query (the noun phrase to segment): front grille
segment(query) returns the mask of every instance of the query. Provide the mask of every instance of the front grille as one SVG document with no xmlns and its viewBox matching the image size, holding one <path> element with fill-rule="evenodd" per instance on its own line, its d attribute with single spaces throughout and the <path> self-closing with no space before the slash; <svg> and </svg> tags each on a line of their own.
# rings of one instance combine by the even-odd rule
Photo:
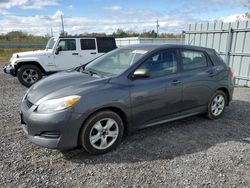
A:
<svg viewBox="0 0 250 188">
<path fill-rule="evenodd" d="M 32 104 L 34 103 L 30 102 L 27 98 L 26 103 L 27 107 L 30 108 L 34 105 Z"/>
</svg>

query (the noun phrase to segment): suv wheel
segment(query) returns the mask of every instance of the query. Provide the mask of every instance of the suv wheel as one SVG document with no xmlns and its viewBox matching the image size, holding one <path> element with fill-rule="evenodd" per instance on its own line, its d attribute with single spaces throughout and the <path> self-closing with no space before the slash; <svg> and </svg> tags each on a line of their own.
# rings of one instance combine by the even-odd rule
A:
<svg viewBox="0 0 250 188">
<path fill-rule="evenodd" d="M 209 104 L 208 109 L 208 115 L 207 113 L 208 118 L 212 119 L 216 119 L 220 117 L 224 111 L 226 104 L 227 100 L 226 96 L 224 92 L 219 90 L 220 91 L 216 91 L 215 93 L 212 97 Z"/>
<path fill-rule="evenodd" d="M 86 151 L 92 154 L 102 154 L 107 152 L 115 148 L 121 142 L 123 135 L 124 128 L 123 123 L 119 115 L 111 111 L 101 111 L 91 116 L 83 126 L 83 127 L 80 133 L 80 140 L 82 145 Z"/>
<path fill-rule="evenodd" d="M 27 86 L 25 87 L 29 87 L 36 82 L 42 78 L 42 73 L 41 71 L 37 66 L 33 65 L 25 65 L 23 66 L 22 66 L 18 69 L 17 74 L 18 79 L 22 85 Z"/>
</svg>

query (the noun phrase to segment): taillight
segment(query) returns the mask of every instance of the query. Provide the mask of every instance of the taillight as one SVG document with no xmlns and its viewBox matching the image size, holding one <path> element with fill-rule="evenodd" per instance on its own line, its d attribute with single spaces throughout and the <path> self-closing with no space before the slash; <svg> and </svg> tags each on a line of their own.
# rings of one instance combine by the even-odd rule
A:
<svg viewBox="0 0 250 188">
<path fill-rule="evenodd" d="M 228 75 L 229 77 L 233 77 L 234 74 L 232 68 L 230 66 L 228 69 Z"/>
</svg>

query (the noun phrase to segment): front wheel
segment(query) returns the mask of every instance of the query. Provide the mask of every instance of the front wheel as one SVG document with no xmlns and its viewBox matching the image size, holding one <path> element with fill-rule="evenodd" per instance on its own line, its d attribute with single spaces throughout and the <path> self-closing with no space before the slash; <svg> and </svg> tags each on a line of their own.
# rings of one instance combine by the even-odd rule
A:
<svg viewBox="0 0 250 188">
<path fill-rule="evenodd" d="M 18 79 L 22 85 L 27 86 L 25 87 L 29 87 L 42 78 L 42 74 L 41 70 L 36 66 L 34 65 L 26 65 L 22 66 L 18 69 L 17 74 Z"/>
<path fill-rule="evenodd" d="M 80 134 L 80 140 L 82 145 L 86 151 L 92 154 L 102 154 L 107 152 L 113 149 L 120 144 L 121 141 L 123 136 L 124 128 L 123 122 L 118 114 L 115 113 L 111 111 L 102 111 L 97 113 L 96 113 L 89 118 L 85 124 L 84 124 Z"/>
<path fill-rule="evenodd" d="M 224 92 L 219 90 L 220 91 L 216 91 L 214 95 L 212 97 L 208 106 L 208 111 L 207 115 L 209 119 L 217 119 L 221 116 L 224 111 L 226 104 L 227 100 L 226 96 Z"/>
</svg>

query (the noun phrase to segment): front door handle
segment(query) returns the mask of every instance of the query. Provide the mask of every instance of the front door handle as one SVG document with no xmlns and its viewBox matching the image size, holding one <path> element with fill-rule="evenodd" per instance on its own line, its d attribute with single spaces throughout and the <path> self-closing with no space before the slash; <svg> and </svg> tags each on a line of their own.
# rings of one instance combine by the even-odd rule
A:
<svg viewBox="0 0 250 188">
<path fill-rule="evenodd" d="M 177 80 L 173 80 L 171 84 L 173 85 L 177 85 L 181 83 L 181 81 Z"/>
<path fill-rule="evenodd" d="M 72 55 L 78 55 L 78 53 L 72 53 Z"/>
<path fill-rule="evenodd" d="M 89 54 L 98 54 L 96 52 L 92 52 Z"/>
</svg>

